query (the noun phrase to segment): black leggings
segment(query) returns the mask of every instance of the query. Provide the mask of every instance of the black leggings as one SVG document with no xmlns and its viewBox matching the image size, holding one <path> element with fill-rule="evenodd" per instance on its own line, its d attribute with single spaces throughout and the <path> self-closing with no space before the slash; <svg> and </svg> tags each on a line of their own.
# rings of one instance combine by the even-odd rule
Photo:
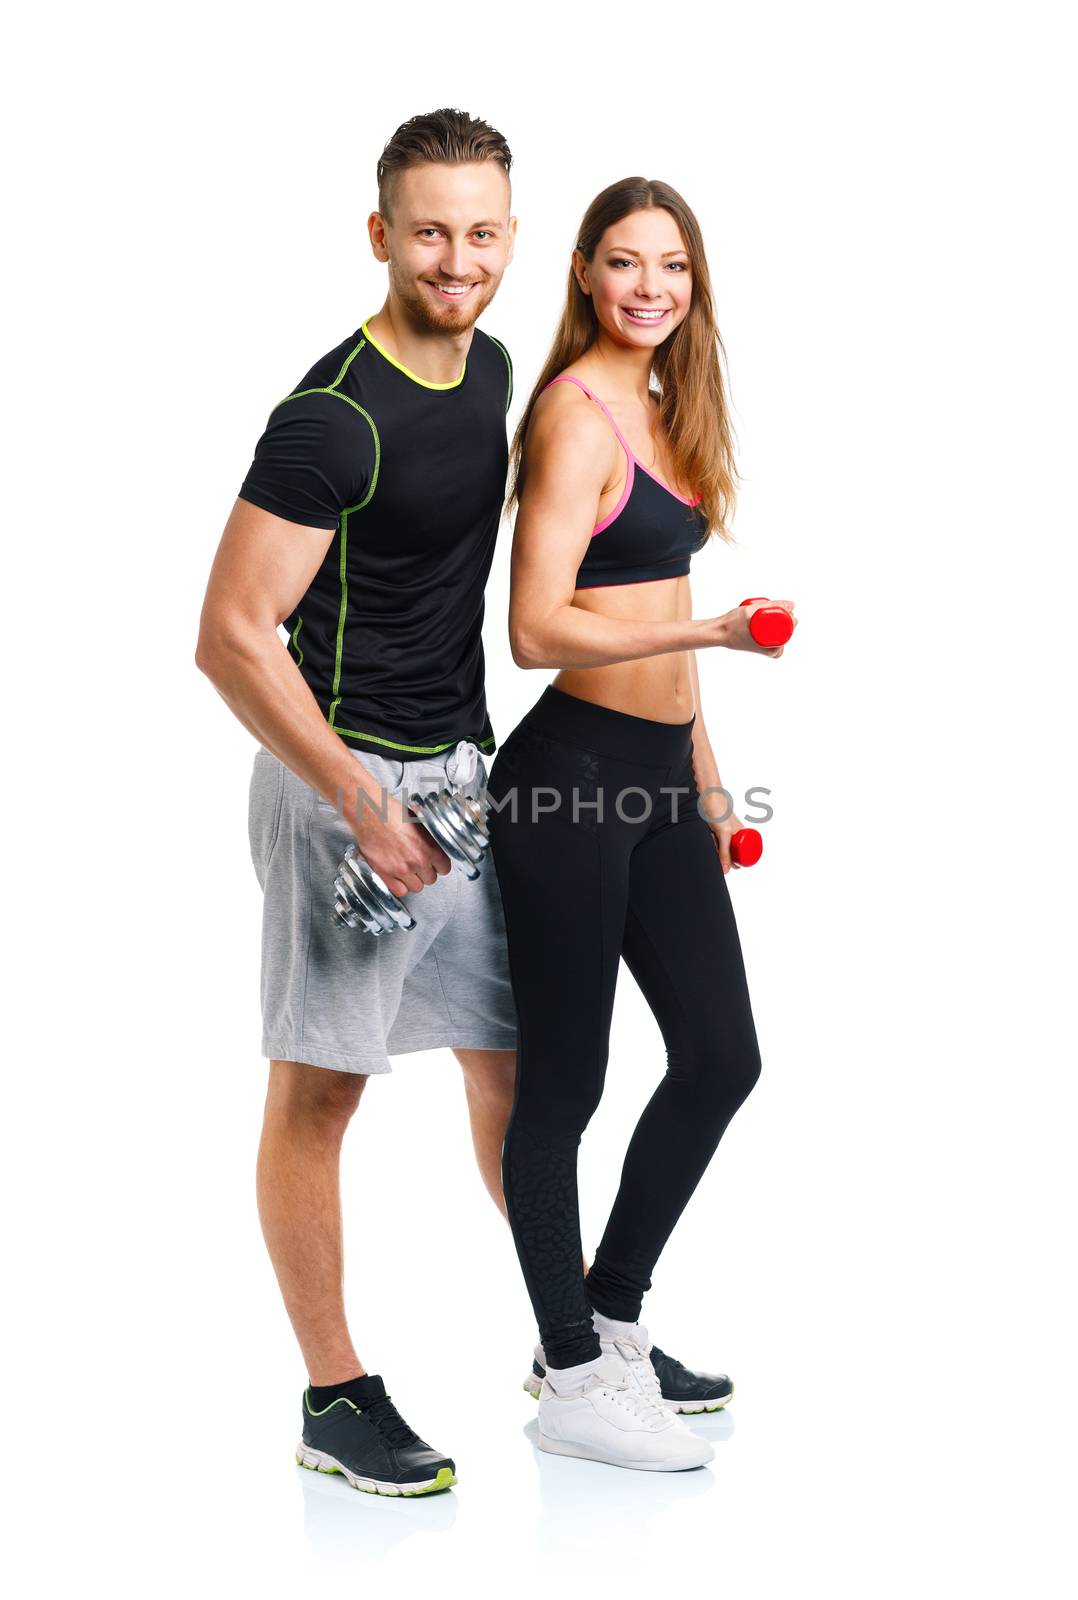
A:
<svg viewBox="0 0 1078 1600">
<path fill-rule="evenodd" d="M 591 1320 L 592 1307 L 612 1318 L 635 1322 L 654 1266 L 734 1113 L 758 1080 L 760 1059 L 734 914 L 712 832 L 699 813 L 691 759 L 693 723 L 659 723 L 593 704 L 550 685 L 500 748 L 490 774 L 488 823 L 506 920 L 511 976 L 519 1027 L 516 1093 L 503 1151 L 503 1182 L 510 1224 L 547 1359 L 555 1369 L 591 1359 L 601 1353 Z M 586 1281 L 583 1274 L 576 1173 L 579 1140 L 602 1096 L 618 964 L 622 955 L 656 1018 L 666 1046 L 667 1069 L 641 1116 L 629 1145 L 612 1211 Z M 707 809 L 721 814 L 722 796 L 708 796 Z"/>
</svg>

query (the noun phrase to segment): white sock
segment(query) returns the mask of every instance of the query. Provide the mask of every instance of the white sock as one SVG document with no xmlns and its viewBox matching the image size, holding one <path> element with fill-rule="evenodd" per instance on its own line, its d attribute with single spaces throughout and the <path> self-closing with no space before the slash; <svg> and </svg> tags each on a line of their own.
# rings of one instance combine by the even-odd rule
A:
<svg viewBox="0 0 1078 1600">
<path fill-rule="evenodd" d="M 608 1318 L 595 1309 L 592 1315 L 595 1330 L 601 1340 L 611 1341 L 617 1338 L 628 1338 L 647 1347 L 649 1343 L 646 1333 L 638 1322 L 627 1322 Z"/>
<path fill-rule="evenodd" d="M 594 1359 L 562 1369 L 558 1369 L 548 1365 L 546 1369 L 547 1376 L 556 1392 L 560 1395 L 576 1393 L 582 1389 L 587 1378 L 596 1371 L 607 1358 L 601 1355 Z"/>
</svg>

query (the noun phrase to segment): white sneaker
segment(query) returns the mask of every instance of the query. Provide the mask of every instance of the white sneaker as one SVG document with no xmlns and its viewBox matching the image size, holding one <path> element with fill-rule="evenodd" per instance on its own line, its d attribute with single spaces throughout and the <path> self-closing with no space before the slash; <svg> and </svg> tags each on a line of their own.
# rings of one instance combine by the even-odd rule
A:
<svg viewBox="0 0 1078 1600">
<path fill-rule="evenodd" d="M 676 1471 L 701 1466 L 715 1457 L 711 1445 L 697 1436 L 676 1416 L 644 1390 L 626 1361 L 603 1353 L 584 1380 L 558 1392 L 559 1373 L 548 1368 L 539 1397 L 539 1447 L 545 1451 L 637 1470 Z"/>
</svg>

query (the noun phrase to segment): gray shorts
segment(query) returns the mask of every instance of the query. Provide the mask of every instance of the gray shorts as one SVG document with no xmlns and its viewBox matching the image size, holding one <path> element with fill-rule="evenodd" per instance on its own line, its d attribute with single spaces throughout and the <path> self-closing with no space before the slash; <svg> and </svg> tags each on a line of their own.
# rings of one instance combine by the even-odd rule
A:
<svg viewBox="0 0 1078 1600">
<path fill-rule="evenodd" d="M 333 806 L 262 747 L 254 758 L 248 806 L 252 862 L 264 893 L 261 983 L 264 1056 L 362 1074 L 391 1072 L 389 1056 L 441 1047 L 515 1049 L 517 1038 L 502 905 L 492 853 L 486 853 L 478 879 L 468 880 L 457 868 L 404 899 L 416 918 L 416 927 L 378 935 L 337 926 L 332 917 L 334 875 L 354 835 Z M 359 751 L 351 752 L 391 795 L 436 787 L 460 758 L 464 742 L 440 755 L 406 760 Z M 477 751 L 476 785 L 486 783 L 482 755 Z"/>
</svg>

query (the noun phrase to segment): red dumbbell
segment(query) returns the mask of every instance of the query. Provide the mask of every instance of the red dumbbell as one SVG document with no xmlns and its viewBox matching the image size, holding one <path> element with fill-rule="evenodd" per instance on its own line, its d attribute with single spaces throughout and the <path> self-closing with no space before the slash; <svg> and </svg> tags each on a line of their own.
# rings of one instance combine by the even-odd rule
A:
<svg viewBox="0 0 1078 1600">
<path fill-rule="evenodd" d="M 762 837 L 758 830 L 751 828 L 742 828 L 733 834 L 731 841 L 731 857 L 733 862 L 742 867 L 749 867 L 757 863 L 761 858 L 763 845 Z"/>
<path fill-rule="evenodd" d="M 741 601 L 742 606 L 758 605 L 763 608 L 753 613 L 749 623 L 749 631 L 754 641 L 764 647 L 774 647 L 784 645 L 790 638 L 793 632 L 793 618 L 782 606 L 768 604 L 768 597 L 755 597 Z"/>
</svg>

